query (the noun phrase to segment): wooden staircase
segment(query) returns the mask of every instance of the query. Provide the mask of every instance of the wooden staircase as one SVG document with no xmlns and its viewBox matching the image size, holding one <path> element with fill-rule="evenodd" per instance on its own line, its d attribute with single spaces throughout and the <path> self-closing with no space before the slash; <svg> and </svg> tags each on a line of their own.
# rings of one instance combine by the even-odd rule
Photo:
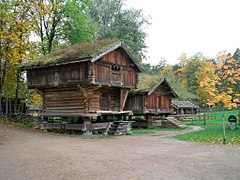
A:
<svg viewBox="0 0 240 180">
<path fill-rule="evenodd" d="M 107 129 L 107 134 L 110 135 L 120 135 L 127 134 L 131 133 L 132 123 L 132 121 L 115 121 L 111 123 Z"/>
</svg>

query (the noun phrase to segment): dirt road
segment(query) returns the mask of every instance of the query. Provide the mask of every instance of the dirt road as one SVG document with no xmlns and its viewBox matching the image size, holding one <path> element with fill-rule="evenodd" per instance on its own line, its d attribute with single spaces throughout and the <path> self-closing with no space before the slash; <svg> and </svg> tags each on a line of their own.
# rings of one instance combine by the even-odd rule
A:
<svg viewBox="0 0 240 180">
<path fill-rule="evenodd" d="M 9 179 L 14 180 L 31 180 L 35 179 L 60 180 L 75 179 L 92 180 L 135 180 L 174 179 L 240 179 L 240 146 L 228 146 L 204 144 L 192 143 L 174 140 L 165 136 L 152 136 L 148 135 L 95 138 L 90 138 L 61 136 L 48 134 L 32 130 L 6 126 L 0 123 L 0 133 L 3 137 L 0 146 L 0 179 L 5 180 Z"/>
</svg>

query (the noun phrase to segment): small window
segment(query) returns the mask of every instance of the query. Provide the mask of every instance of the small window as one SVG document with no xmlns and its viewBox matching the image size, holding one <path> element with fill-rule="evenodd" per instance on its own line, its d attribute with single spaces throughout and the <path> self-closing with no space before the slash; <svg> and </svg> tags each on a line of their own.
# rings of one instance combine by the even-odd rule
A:
<svg viewBox="0 0 240 180">
<path fill-rule="evenodd" d="M 119 72 L 121 71 L 121 67 L 120 67 L 116 65 L 112 65 L 111 68 L 112 71 Z"/>
</svg>

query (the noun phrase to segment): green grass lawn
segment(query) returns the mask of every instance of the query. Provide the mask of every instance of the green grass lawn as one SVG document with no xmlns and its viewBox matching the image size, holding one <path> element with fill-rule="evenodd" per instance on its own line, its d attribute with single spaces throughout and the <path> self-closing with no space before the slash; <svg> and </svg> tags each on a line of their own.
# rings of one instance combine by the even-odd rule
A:
<svg viewBox="0 0 240 180">
<path fill-rule="evenodd" d="M 196 142 L 204 142 L 215 143 L 219 143 L 219 144 L 223 143 L 223 138 L 222 127 L 220 126 L 203 126 L 204 130 L 199 131 L 187 134 L 176 136 L 175 138 L 179 140 L 182 140 Z M 229 144 L 240 144 L 240 128 L 234 130 L 230 130 L 230 128 L 228 127 L 226 127 L 226 135 L 227 139 L 226 143 Z"/>
<path fill-rule="evenodd" d="M 157 132 L 162 131 L 180 131 L 185 129 L 183 128 L 163 128 L 155 127 L 153 128 L 145 129 L 139 128 L 135 128 L 133 129 L 131 134 L 134 135 L 149 134 L 157 134 Z"/>
<path fill-rule="evenodd" d="M 206 120 L 206 125 L 221 125 L 222 123 L 222 111 L 217 111 L 216 114 L 216 120 L 212 119 Z M 239 110 L 234 110 L 230 111 L 224 111 L 224 123 L 227 124 L 229 123 L 227 119 L 228 119 L 229 115 L 233 115 L 238 116 L 238 114 Z M 204 125 L 204 121 L 203 120 L 199 120 L 199 118 L 197 115 L 197 120 L 195 120 L 193 121 L 193 125 Z M 185 121 L 183 122 L 187 125 L 192 125 L 192 121 Z M 201 117 L 203 117 L 203 114 L 201 114 Z"/>
<path fill-rule="evenodd" d="M 223 139 L 222 122 L 221 117 L 222 119 L 222 112 L 216 112 L 216 115 L 217 119 L 215 120 L 207 120 L 206 122 L 206 126 L 203 126 L 203 120 L 195 120 L 193 123 L 195 125 L 199 125 L 205 129 L 203 130 L 187 134 L 177 136 L 174 138 L 181 140 L 196 142 L 200 142 L 219 143 L 219 144 L 223 143 Z M 229 126 L 229 122 L 227 120 L 228 116 L 233 114 L 237 116 L 239 111 L 240 110 L 234 110 L 232 111 L 225 111 L 224 115 L 225 119 L 224 124 L 225 124 L 226 134 L 226 139 L 227 137 L 226 143 L 229 144 L 240 144 L 240 127 L 234 130 L 230 130 Z M 188 121 L 184 123 L 189 125 L 192 123 L 190 122 Z"/>
</svg>

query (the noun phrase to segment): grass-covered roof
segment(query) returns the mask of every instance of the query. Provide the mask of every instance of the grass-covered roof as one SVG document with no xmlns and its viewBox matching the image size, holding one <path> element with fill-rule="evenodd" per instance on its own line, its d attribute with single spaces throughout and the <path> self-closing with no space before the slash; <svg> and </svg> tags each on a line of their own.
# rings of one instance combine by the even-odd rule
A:
<svg viewBox="0 0 240 180">
<path fill-rule="evenodd" d="M 153 92 L 163 83 L 167 86 L 168 86 L 174 97 L 178 97 L 178 96 L 172 88 L 170 84 L 168 83 L 166 79 L 158 75 L 153 75 L 143 74 L 143 73 L 139 75 L 139 79 L 138 88 L 139 89 L 133 90 L 130 92 L 134 94 L 139 93 L 148 93 L 149 96 L 152 92 Z"/>
<path fill-rule="evenodd" d="M 196 109 L 199 107 L 195 105 L 191 102 L 189 101 L 172 101 L 172 105 L 177 108 L 191 108 Z"/>
<path fill-rule="evenodd" d="M 140 75 L 139 73 L 138 89 L 132 90 L 133 93 L 139 93 L 148 92 L 156 83 L 157 82 L 161 80 L 163 78 L 158 75 L 151 75 L 143 73 L 141 73 Z"/>
<path fill-rule="evenodd" d="M 109 50 L 114 50 L 114 48 L 123 47 L 127 52 L 137 66 L 139 67 L 139 66 L 135 61 L 127 49 L 122 43 L 120 40 L 112 39 L 108 39 L 106 40 L 102 40 L 90 43 L 83 43 L 74 45 L 67 48 L 58 50 L 54 52 L 48 54 L 44 56 L 41 56 L 35 59 L 24 64 L 22 68 L 24 69 L 35 68 L 51 66 L 71 63 L 85 61 L 90 61 L 88 60 L 94 61 L 101 57 L 98 57 Z"/>
</svg>

